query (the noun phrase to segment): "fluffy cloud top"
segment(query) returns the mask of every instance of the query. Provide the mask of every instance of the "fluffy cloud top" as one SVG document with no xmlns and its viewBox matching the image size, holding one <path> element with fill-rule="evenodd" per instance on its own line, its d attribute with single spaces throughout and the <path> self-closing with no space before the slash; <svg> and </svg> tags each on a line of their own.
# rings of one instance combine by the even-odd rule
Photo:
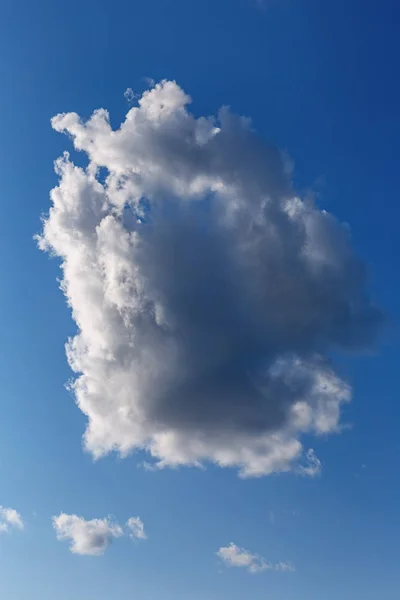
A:
<svg viewBox="0 0 400 600">
<path fill-rule="evenodd" d="M 22 530 L 24 526 L 23 520 L 21 516 L 16 510 L 11 508 L 6 508 L 0 505 L 0 532 L 9 532 L 11 528 L 16 528 Z"/>
<path fill-rule="evenodd" d="M 107 111 L 98 109 L 86 123 L 76 113 L 60 114 L 51 121 L 55 130 L 69 134 L 76 149 L 87 153 L 88 168 L 76 167 L 67 153 L 55 163 L 60 184 L 51 191 L 52 208 L 44 221 L 39 247 L 61 258 L 62 288 L 79 331 L 66 345 L 67 357 L 76 377 L 72 386 L 78 405 L 88 420 L 84 443 L 96 458 L 115 450 L 124 455 L 136 450 L 146 450 L 158 466 L 198 465 L 208 460 L 226 467 L 237 467 L 243 476 L 258 476 L 292 470 L 313 476 L 320 468 L 313 451 L 305 452 L 301 437 L 338 432 L 341 407 L 352 398 L 349 386 L 335 374 L 329 359 L 331 351 L 360 349 L 373 342 L 382 317 L 365 292 L 365 269 L 352 250 L 347 229 L 310 201 L 299 198 L 292 188 L 288 163 L 277 149 L 262 142 L 253 132 L 250 121 L 222 108 L 216 117 L 196 118 L 187 110 L 190 99 L 175 82 L 165 80 L 144 94 L 117 131 L 112 129 Z"/>
<path fill-rule="evenodd" d="M 120 538 L 123 534 L 123 529 L 117 524 L 112 522 L 109 518 L 86 520 L 82 517 L 62 513 L 58 516 L 53 518 L 53 524 L 58 540 L 65 540 L 70 541 L 70 549 L 72 553 L 83 555 L 89 555 L 98 556 L 103 554 L 114 538 Z"/>
<path fill-rule="evenodd" d="M 140 517 L 132 517 L 127 520 L 126 526 L 129 532 L 130 538 L 143 539 L 148 539 L 144 529 L 144 525 Z"/>
<path fill-rule="evenodd" d="M 233 543 L 232 543 L 225 547 L 222 547 L 218 550 L 217 555 L 228 567 L 232 567 L 245 568 L 250 573 L 257 573 L 269 570 L 286 572 L 295 570 L 292 564 L 283 562 L 272 563 L 263 558 L 244 549 L 239 547 Z"/>
</svg>

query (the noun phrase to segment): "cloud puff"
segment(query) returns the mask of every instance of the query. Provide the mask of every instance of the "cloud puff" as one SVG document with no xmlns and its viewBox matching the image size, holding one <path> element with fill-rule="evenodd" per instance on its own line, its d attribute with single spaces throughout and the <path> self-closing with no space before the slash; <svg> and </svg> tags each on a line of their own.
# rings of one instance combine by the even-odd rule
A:
<svg viewBox="0 0 400 600">
<path fill-rule="evenodd" d="M 232 567 L 245 568 L 250 574 L 258 573 L 269 570 L 286 572 L 295 570 L 293 566 L 289 563 L 282 562 L 272 563 L 261 557 L 235 545 L 234 543 L 230 543 L 228 546 L 219 548 L 217 555 L 228 567 Z"/>
<path fill-rule="evenodd" d="M 373 342 L 383 317 L 365 293 L 365 268 L 352 250 L 348 230 L 312 202 L 300 199 L 292 189 L 289 163 L 276 148 L 262 142 L 253 131 L 250 121 L 222 108 L 216 117 L 195 117 L 187 110 L 190 99 L 174 81 L 164 81 L 144 93 L 118 130 L 112 130 L 106 110 L 98 109 L 86 123 L 76 113 L 60 114 L 52 119 L 53 129 L 69 134 L 77 150 L 87 153 L 88 168 L 76 167 L 67 153 L 55 163 L 60 184 L 51 191 L 52 206 L 38 241 L 41 248 L 61 258 L 62 288 L 79 331 L 65 346 L 69 363 L 76 376 L 72 386 L 78 406 L 89 419 L 83 443 L 96 458 L 115 450 L 122 455 L 145 449 L 158 467 L 201 464 L 210 461 L 226 467 L 237 467 L 243 476 L 257 476 L 292 470 L 313 476 L 321 466 L 312 451 L 306 456 L 301 437 L 339 431 L 341 406 L 352 398 L 349 386 L 334 371 L 330 363 L 331 351 L 362 349 Z"/>
<path fill-rule="evenodd" d="M 0 532 L 9 532 L 11 528 L 16 528 L 21 530 L 24 529 L 24 525 L 22 517 L 16 510 L 11 508 L 6 508 L 0 505 Z"/>
<path fill-rule="evenodd" d="M 61 541 L 70 540 L 70 552 L 82 555 L 88 555 L 99 556 L 103 554 L 111 543 L 113 539 L 124 536 L 124 532 L 122 528 L 119 524 L 114 522 L 109 518 L 86 520 L 82 517 L 62 513 L 52 518 L 53 526 L 56 532 L 57 539 Z M 144 529 L 144 525 L 140 517 L 132 517 L 127 520 L 126 527 L 131 538 L 143 539 L 147 539 Z"/>
<path fill-rule="evenodd" d="M 129 532 L 129 537 L 136 539 L 147 539 L 147 536 L 144 530 L 144 525 L 140 517 L 132 517 L 127 520 L 126 526 Z"/>
<path fill-rule="evenodd" d="M 125 90 L 124 95 L 125 99 L 130 103 L 131 103 L 136 99 L 136 95 L 132 88 L 129 87 Z"/>
<path fill-rule="evenodd" d="M 76 554 L 98 556 L 102 555 L 111 543 L 114 538 L 120 538 L 123 534 L 123 529 L 117 524 L 112 522 L 109 518 L 86 520 L 82 517 L 63 513 L 52 518 L 53 524 L 58 540 L 70 540 L 70 551 Z"/>
</svg>

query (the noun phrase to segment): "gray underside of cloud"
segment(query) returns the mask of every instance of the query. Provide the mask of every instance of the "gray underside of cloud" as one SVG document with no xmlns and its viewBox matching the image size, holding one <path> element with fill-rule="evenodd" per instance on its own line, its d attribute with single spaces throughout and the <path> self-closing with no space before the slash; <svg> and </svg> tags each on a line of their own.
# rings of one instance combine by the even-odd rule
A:
<svg viewBox="0 0 400 600">
<path fill-rule="evenodd" d="M 76 554 L 92 556 L 102 556 L 114 539 L 118 539 L 124 535 L 124 529 L 109 517 L 99 519 L 99 518 L 87 520 L 80 516 L 73 514 L 60 513 L 58 516 L 53 516 L 52 521 L 58 540 L 69 542 L 71 552 Z M 143 523 L 139 517 L 130 517 L 127 522 L 125 527 L 130 537 L 134 539 L 146 539 Z"/>
<path fill-rule="evenodd" d="M 124 454 L 144 448 L 159 466 L 201 464 L 204 460 L 238 468 L 245 476 L 292 470 L 314 475 L 320 464 L 312 451 L 304 464 L 303 434 L 325 434 L 339 430 L 341 404 L 350 400 L 350 387 L 335 374 L 329 360 L 332 351 L 361 349 L 373 343 L 383 317 L 365 293 L 365 268 L 352 249 L 348 232 L 333 216 L 298 197 L 292 188 L 288 165 L 280 151 L 257 138 L 248 120 L 221 109 L 217 118 L 196 118 L 186 109 L 190 99 L 175 82 L 164 81 L 145 93 L 118 130 L 112 131 L 107 111 L 99 110 L 85 123 L 74 113 L 59 115 L 52 120 L 54 129 L 70 134 L 76 149 L 86 152 L 90 164 L 85 170 L 74 165 L 67 154 L 55 164 L 61 182 L 51 193 L 52 205 L 39 240 L 40 247 L 62 258 L 62 285 L 79 332 L 67 345 L 68 362 L 77 375 L 73 387 L 78 405 L 88 418 L 84 445 L 97 457 L 114 450 Z M 100 176 L 100 166 L 108 171 L 106 179 Z"/>
</svg>

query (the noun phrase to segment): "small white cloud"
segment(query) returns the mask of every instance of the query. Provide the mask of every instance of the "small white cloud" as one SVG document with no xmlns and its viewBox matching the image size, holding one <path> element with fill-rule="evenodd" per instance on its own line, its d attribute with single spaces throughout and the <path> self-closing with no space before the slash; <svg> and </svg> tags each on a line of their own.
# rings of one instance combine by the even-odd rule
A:
<svg viewBox="0 0 400 600">
<path fill-rule="evenodd" d="M 124 96 L 127 101 L 131 103 L 132 102 L 137 98 L 137 96 L 133 90 L 132 88 L 128 87 L 124 93 Z"/>
<path fill-rule="evenodd" d="M 0 532 L 9 532 L 11 528 L 16 528 L 21 530 L 24 529 L 24 524 L 21 515 L 16 510 L 11 508 L 6 508 L 0 505 Z"/>
<path fill-rule="evenodd" d="M 311 447 L 306 454 L 306 460 L 307 460 L 306 464 L 298 466 L 298 470 L 299 474 L 305 475 L 313 477 L 319 475 L 320 475 L 322 468 L 322 464 L 320 460 L 316 455 L 314 450 Z"/>
<path fill-rule="evenodd" d="M 53 526 L 56 531 L 57 539 L 61 541 L 70 540 L 70 551 L 76 554 L 98 556 L 102 555 L 111 543 L 114 538 L 120 538 L 123 534 L 122 528 L 117 523 L 113 523 L 109 518 L 86 520 L 82 517 L 62 513 L 58 516 L 52 518 Z"/>
<path fill-rule="evenodd" d="M 144 530 L 144 525 L 140 517 L 132 517 L 127 520 L 126 527 L 128 528 L 130 537 L 136 539 L 141 539 L 143 540 L 148 538 Z"/>
<path fill-rule="evenodd" d="M 148 88 L 151 89 L 155 87 L 156 83 L 155 79 L 151 77 L 144 77 L 144 80 L 147 85 Z"/>
<path fill-rule="evenodd" d="M 291 572 L 295 570 L 294 566 L 290 563 L 283 562 L 271 563 L 264 558 L 255 554 L 253 554 L 247 550 L 239 547 L 235 543 L 230 543 L 228 546 L 219 548 L 217 555 L 228 567 L 234 567 L 245 568 L 250 573 L 254 574 L 269 570 L 272 571 Z"/>
</svg>

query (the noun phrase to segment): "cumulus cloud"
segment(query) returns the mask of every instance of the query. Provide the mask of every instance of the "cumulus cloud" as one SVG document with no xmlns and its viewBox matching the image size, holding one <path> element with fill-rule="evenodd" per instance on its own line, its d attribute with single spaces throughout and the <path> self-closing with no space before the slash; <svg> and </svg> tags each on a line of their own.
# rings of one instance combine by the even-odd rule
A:
<svg viewBox="0 0 400 600">
<path fill-rule="evenodd" d="M 144 529 L 144 525 L 140 517 L 132 517 L 127 520 L 126 526 L 129 532 L 129 536 L 134 539 L 148 539 Z"/>
<path fill-rule="evenodd" d="M 295 570 L 291 563 L 283 562 L 272 563 L 261 557 L 235 545 L 234 543 L 230 543 L 228 546 L 219 548 L 217 555 L 224 563 L 226 566 L 231 567 L 243 568 L 252 574 L 270 570 L 271 571 L 276 571 L 287 572 Z"/>
<path fill-rule="evenodd" d="M 348 231 L 333 216 L 294 193 L 289 164 L 279 150 L 257 138 L 250 121 L 222 108 L 216 117 L 194 117 L 188 109 L 190 98 L 174 81 L 163 81 L 144 93 L 118 130 L 112 130 L 107 110 L 99 109 L 84 123 L 76 113 L 58 114 L 52 121 L 53 129 L 71 136 L 75 149 L 88 155 L 88 168 L 77 167 L 67 153 L 55 162 L 60 184 L 51 191 L 52 205 L 38 240 L 40 247 L 61 259 L 63 289 L 79 332 L 66 345 L 67 359 L 76 376 L 72 386 L 78 406 L 88 419 L 84 440 L 86 449 L 97 458 L 114 450 L 124 456 L 135 450 L 146 450 L 156 466 L 200 465 L 209 460 L 223 467 L 237 467 L 242 476 L 258 476 L 290 470 L 314 476 L 321 466 L 315 454 L 303 448 L 302 437 L 339 432 L 341 407 L 351 399 L 350 386 L 335 373 L 330 358 L 333 352 L 362 349 L 373 342 L 383 317 L 365 292 L 365 268 L 352 249 Z"/>
<path fill-rule="evenodd" d="M 20 529 L 20 530 L 24 529 L 24 525 L 22 517 L 16 510 L 11 508 L 6 508 L 0 505 L 0 532 L 9 532 L 13 528 Z"/>
<path fill-rule="evenodd" d="M 53 517 L 53 526 L 56 532 L 57 539 L 63 541 L 70 541 L 70 549 L 72 553 L 83 555 L 101 556 L 109 546 L 113 539 L 123 536 L 123 529 L 117 524 L 112 522 L 109 518 L 86 520 L 82 517 L 62 513 L 58 516 Z"/>
</svg>

